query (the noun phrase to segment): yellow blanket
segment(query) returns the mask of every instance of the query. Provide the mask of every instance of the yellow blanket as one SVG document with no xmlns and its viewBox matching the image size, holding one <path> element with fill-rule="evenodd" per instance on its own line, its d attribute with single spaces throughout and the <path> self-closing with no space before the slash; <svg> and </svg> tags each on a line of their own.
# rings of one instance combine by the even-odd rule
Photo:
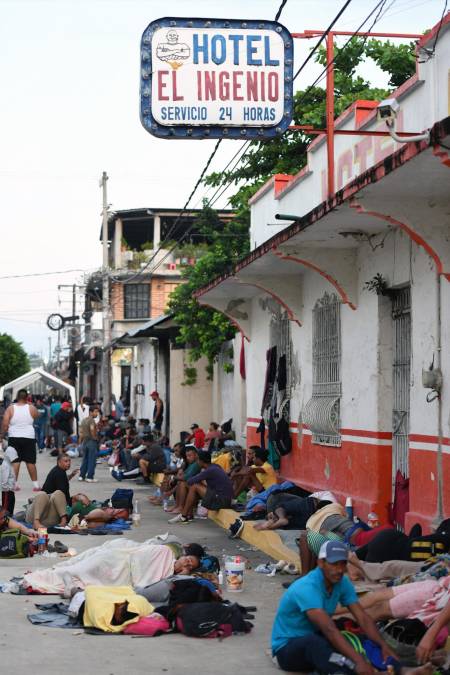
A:
<svg viewBox="0 0 450 675">
<path fill-rule="evenodd" d="M 104 631 L 117 633 L 122 631 L 126 625 L 136 623 L 140 618 L 152 614 L 154 610 L 153 606 L 143 597 L 136 594 L 132 588 L 127 586 L 112 587 L 102 586 L 88 586 L 85 591 L 85 607 L 83 621 L 85 627 L 94 627 Z M 135 614 L 135 617 L 131 618 L 120 625 L 116 625 L 112 624 L 115 605 L 128 602 L 127 612 Z"/>
</svg>

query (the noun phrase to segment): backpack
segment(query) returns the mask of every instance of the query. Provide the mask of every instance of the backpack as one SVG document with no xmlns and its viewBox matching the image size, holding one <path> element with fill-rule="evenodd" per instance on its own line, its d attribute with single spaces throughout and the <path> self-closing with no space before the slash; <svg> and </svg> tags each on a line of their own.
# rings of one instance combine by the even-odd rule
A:
<svg viewBox="0 0 450 675">
<path fill-rule="evenodd" d="M 225 603 L 193 603 L 181 606 L 177 611 L 175 624 L 178 631 L 188 636 L 194 637 L 223 638 L 231 636 L 234 633 L 247 633 L 251 631 L 253 624 L 244 620 L 242 611 L 237 604 L 226 605 Z"/>
<path fill-rule="evenodd" d="M 118 488 L 114 492 L 111 498 L 111 507 L 119 509 L 127 509 L 130 514 L 133 510 L 133 490 L 131 489 Z"/>
<path fill-rule="evenodd" d="M 29 556 L 29 538 L 17 529 L 7 529 L 0 532 L 0 558 L 8 558 L 12 559 L 17 558 L 24 558 Z"/>
</svg>

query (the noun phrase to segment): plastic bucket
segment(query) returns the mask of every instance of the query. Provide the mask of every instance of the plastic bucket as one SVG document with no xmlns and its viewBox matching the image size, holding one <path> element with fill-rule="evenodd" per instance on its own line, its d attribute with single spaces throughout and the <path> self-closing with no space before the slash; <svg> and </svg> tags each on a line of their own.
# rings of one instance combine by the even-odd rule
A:
<svg viewBox="0 0 450 675">
<path fill-rule="evenodd" d="M 225 559 L 225 578 L 226 590 L 230 592 L 240 592 L 243 590 L 244 580 L 245 563 L 240 556 L 234 557 L 230 556 Z"/>
</svg>

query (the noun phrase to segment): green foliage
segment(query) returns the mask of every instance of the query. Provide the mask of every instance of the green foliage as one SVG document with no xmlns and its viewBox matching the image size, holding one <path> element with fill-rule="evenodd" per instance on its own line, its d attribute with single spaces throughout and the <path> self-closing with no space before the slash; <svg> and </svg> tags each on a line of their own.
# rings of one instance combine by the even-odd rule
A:
<svg viewBox="0 0 450 675">
<path fill-rule="evenodd" d="M 177 342 L 188 346 L 190 360 L 194 362 L 205 356 L 208 361 L 208 376 L 212 376 L 212 364 L 216 358 L 224 341 L 231 339 L 235 333 L 235 329 L 224 315 L 210 308 L 198 304 L 193 294 L 198 289 L 206 285 L 214 278 L 228 272 L 239 259 L 248 252 L 248 239 L 247 235 L 248 231 L 248 220 L 243 216 L 238 216 L 229 222 L 220 221 L 216 212 L 204 203 L 195 228 L 207 238 L 209 250 L 198 260 L 195 266 L 187 267 L 183 272 L 184 283 L 179 285 L 171 295 L 169 301 L 169 311 L 173 312 L 180 330 Z"/>
<path fill-rule="evenodd" d="M 30 368 L 29 359 L 21 344 L 8 334 L 4 333 L 0 335 L 0 385 L 5 384 L 26 373 Z"/>
<path fill-rule="evenodd" d="M 185 366 L 184 369 L 184 380 L 181 384 L 183 385 L 181 386 L 190 386 L 196 383 L 197 379 L 197 369 L 194 367 Z"/>
<path fill-rule="evenodd" d="M 207 357 L 210 371 L 223 343 L 234 335 L 235 330 L 225 316 L 207 307 L 200 306 L 193 296 L 196 290 L 231 270 L 237 260 L 248 252 L 249 207 L 248 200 L 270 176 L 276 173 L 295 174 L 306 165 L 308 147 L 313 137 L 299 132 L 287 132 L 280 138 L 262 142 L 252 142 L 246 152 L 245 160 L 231 170 L 209 174 L 204 181 L 207 186 L 218 187 L 232 183 L 238 188 L 229 203 L 236 211 L 236 217 L 229 223 L 222 222 L 215 211 L 205 203 L 195 225 L 206 238 L 209 249 L 198 261 L 194 267 L 187 268 L 184 272 L 185 284 L 180 285 L 171 295 L 169 307 L 180 327 L 179 343 L 189 345 L 191 362 L 197 361 L 202 355 Z M 371 58 L 382 70 L 390 75 L 389 87 L 398 87 L 415 72 L 415 58 L 412 44 L 395 45 L 388 41 L 368 40 L 353 38 L 344 49 L 336 49 L 335 60 L 335 112 L 336 118 L 356 100 L 380 100 L 389 96 L 389 90 L 373 88 L 365 78 L 357 73 L 357 69 L 367 58 Z M 295 92 L 293 123 L 321 128 L 326 126 L 326 99 L 325 90 L 321 85 Z M 317 52 L 316 61 L 326 65 L 326 51 L 322 48 Z M 232 364 L 225 362 L 224 369 L 232 368 Z"/>
<path fill-rule="evenodd" d="M 381 100 L 389 96 L 389 90 L 371 87 L 370 83 L 355 71 L 368 58 L 372 58 L 382 70 L 390 75 L 389 86 L 398 87 L 415 72 L 415 58 L 412 44 L 395 45 L 388 41 L 383 42 L 374 39 L 367 41 L 354 37 L 343 50 L 336 48 L 334 76 L 335 92 L 335 117 L 337 117 L 356 100 Z M 252 142 L 243 162 L 232 171 L 211 173 L 206 177 L 205 184 L 217 187 L 231 182 L 239 187 L 231 202 L 233 208 L 244 209 L 248 200 L 270 176 L 276 173 L 295 174 L 305 166 L 307 159 L 307 149 L 314 136 L 309 136 L 297 131 L 285 133 L 281 138 L 268 141 Z M 299 125 L 311 125 L 316 128 L 326 128 L 326 94 L 324 86 L 315 86 L 310 89 L 296 91 L 294 98 L 294 114 L 293 123 Z M 322 65 L 326 66 L 326 49 L 320 48 L 316 56 L 316 61 Z"/>
<path fill-rule="evenodd" d="M 140 250 L 143 251 L 148 250 L 152 250 L 153 248 L 153 241 L 147 240 L 149 241 L 144 242 L 140 247 Z"/>
</svg>

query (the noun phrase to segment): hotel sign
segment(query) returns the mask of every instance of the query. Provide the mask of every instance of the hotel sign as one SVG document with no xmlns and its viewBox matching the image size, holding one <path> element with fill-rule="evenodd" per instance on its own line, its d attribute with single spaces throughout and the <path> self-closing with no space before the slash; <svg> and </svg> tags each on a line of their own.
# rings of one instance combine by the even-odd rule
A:
<svg viewBox="0 0 450 675">
<path fill-rule="evenodd" d="M 287 29 L 278 23 L 269 21 L 205 19 L 163 18 L 151 23 L 144 32 L 141 43 L 141 80 L 140 103 L 141 121 L 146 130 L 156 136 L 166 138 L 207 138 L 262 139 L 278 136 L 286 130 L 292 120 L 292 106 L 293 39 Z"/>
</svg>

